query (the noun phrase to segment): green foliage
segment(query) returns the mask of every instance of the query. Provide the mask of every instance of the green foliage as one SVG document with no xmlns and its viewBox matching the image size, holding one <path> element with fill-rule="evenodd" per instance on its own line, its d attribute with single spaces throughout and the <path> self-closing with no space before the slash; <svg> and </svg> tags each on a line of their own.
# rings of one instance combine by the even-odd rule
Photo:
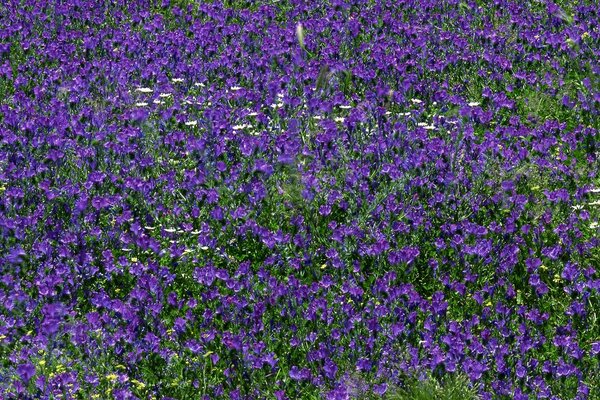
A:
<svg viewBox="0 0 600 400">
<path fill-rule="evenodd" d="M 474 400 L 478 399 L 476 387 L 471 386 L 467 377 L 463 375 L 450 375 L 441 380 L 429 376 L 421 380 L 414 378 L 408 380 L 403 387 L 395 390 L 392 389 L 386 399 L 391 400 Z"/>
<path fill-rule="evenodd" d="M 449 374 L 440 378 L 436 378 L 430 375 L 418 377 L 417 375 L 404 376 L 401 385 L 387 385 L 386 393 L 382 396 L 374 393 L 373 390 L 369 389 L 368 380 L 358 374 L 352 377 L 349 384 L 349 389 L 350 395 L 353 400 L 374 400 L 378 399 L 389 400 L 479 400 L 478 387 L 472 385 L 467 377 L 462 374 Z"/>
</svg>

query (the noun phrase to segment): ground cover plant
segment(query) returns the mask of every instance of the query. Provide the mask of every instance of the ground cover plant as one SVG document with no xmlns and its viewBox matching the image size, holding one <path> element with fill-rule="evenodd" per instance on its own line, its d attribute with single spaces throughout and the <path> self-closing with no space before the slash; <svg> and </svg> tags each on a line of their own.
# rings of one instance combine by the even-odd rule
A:
<svg viewBox="0 0 600 400">
<path fill-rule="evenodd" d="M 0 398 L 14 399 L 600 399 L 600 181 L 599 172 L 600 7 L 596 1 L 493 0 L 182 1 L 5 0 L 0 6 Z"/>
</svg>

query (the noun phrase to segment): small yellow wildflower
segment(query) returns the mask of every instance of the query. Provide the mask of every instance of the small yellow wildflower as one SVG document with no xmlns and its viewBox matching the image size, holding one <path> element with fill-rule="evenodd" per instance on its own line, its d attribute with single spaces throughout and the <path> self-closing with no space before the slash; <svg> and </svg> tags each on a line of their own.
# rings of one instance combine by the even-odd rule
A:
<svg viewBox="0 0 600 400">
<path fill-rule="evenodd" d="M 133 379 L 130 381 L 135 385 L 138 390 L 141 390 L 145 388 L 146 386 L 145 384 L 137 380 Z"/>
<path fill-rule="evenodd" d="M 115 374 L 110 374 L 105 377 L 110 381 L 113 381 L 117 380 L 118 376 Z"/>
</svg>

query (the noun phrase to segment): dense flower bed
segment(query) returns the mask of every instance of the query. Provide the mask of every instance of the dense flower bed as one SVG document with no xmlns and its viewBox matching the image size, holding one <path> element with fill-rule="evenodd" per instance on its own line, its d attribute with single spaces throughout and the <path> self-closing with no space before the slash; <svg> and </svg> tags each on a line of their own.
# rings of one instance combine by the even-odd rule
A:
<svg viewBox="0 0 600 400">
<path fill-rule="evenodd" d="M 600 398 L 600 276 L 599 205 L 600 8 L 595 1 L 555 3 L 547 1 L 380 0 L 184 2 L 178 1 L 6 0 L 0 10 L 0 398 L 159 399 L 352 398 L 361 387 L 375 396 L 389 395 L 411 376 L 464 374 L 483 398 Z"/>
</svg>

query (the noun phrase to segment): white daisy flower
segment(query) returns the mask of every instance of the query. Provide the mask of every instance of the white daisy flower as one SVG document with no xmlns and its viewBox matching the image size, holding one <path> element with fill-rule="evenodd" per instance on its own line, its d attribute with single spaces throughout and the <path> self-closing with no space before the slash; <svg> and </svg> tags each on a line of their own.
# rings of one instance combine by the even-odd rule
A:
<svg viewBox="0 0 600 400">
<path fill-rule="evenodd" d="M 423 101 L 419 99 L 414 98 L 410 100 L 412 101 L 411 102 L 415 104 L 419 104 L 423 103 Z"/>
<path fill-rule="evenodd" d="M 144 102 L 139 102 L 134 104 L 139 107 L 143 107 L 148 105 L 148 103 Z"/>
<path fill-rule="evenodd" d="M 188 126 L 196 126 L 197 124 L 197 120 L 193 120 L 185 122 L 185 125 Z"/>
<path fill-rule="evenodd" d="M 478 102 L 470 102 L 467 104 L 471 107 L 475 107 L 480 105 L 480 103 Z"/>
<path fill-rule="evenodd" d="M 172 81 L 172 83 L 179 83 L 184 82 L 184 79 L 182 78 L 173 78 Z"/>
<path fill-rule="evenodd" d="M 142 87 L 136 89 L 137 92 L 146 93 L 151 93 L 154 91 L 150 88 Z"/>
</svg>

